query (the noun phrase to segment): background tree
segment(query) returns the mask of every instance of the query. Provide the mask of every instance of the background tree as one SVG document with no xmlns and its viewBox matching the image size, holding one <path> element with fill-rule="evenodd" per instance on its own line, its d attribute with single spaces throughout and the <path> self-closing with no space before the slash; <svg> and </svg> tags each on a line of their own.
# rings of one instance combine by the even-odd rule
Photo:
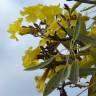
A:
<svg viewBox="0 0 96 96">
<path fill-rule="evenodd" d="M 11 34 L 11 38 L 14 39 L 18 40 L 17 35 L 18 34 L 22 36 L 25 35 L 29 34 L 35 37 L 37 37 L 41 39 L 39 45 L 34 49 L 32 49 L 32 47 L 28 48 L 25 52 L 25 54 L 23 57 L 23 65 L 26 71 L 32 71 L 38 69 L 43 69 L 44 73 L 40 76 L 36 76 L 35 79 L 37 83 L 37 88 L 39 92 L 43 92 L 43 96 L 47 96 L 49 94 L 55 89 L 57 88 L 60 92 L 60 96 L 67 96 L 67 93 L 64 88 L 69 85 L 71 86 L 69 87 L 76 87 L 80 88 L 87 87 L 84 91 L 88 89 L 88 96 L 95 96 L 96 94 L 96 74 L 95 76 L 96 70 L 95 66 L 96 62 L 96 16 L 92 17 L 86 16 L 88 15 L 83 15 L 83 12 L 91 9 L 92 8 L 96 7 L 95 2 L 94 2 L 90 0 L 81 0 L 80 2 L 76 2 L 71 9 L 67 4 L 64 4 L 64 7 L 62 8 L 58 5 L 53 5 L 47 6 L 40 4 L 34 6 L 30 6 L 23 8 L 23 9 L 20 13 L 22 17 L 18 19 L 10 25 L 8 30 Z M 85 8 L 85 9 L 78 12 L 76 10 L 82 3 L 86 3 L 85 2 L 90 4 L 90 6 Z M 86 82 L 86 83 L 82 85 L 80 81 L 80 78 L 85 78 L 89 75 L 92 75 L 90 82 Z M 86 22 L 89 22 L 89 20 L 93 20 L 93 22 L 90 26 L 88 29 L 87 26 Z M 27 26 L 22 24 L 24 20 L 30 24 Z M 63 45 L 63 49 L 61 50 L 57 47 L 61 44 Z M 83 90 L 81 93 L 76 96 L 78 96 L 83 92 Z M 67 51 L 66 53 L 64 52 Z"/>
</svg>

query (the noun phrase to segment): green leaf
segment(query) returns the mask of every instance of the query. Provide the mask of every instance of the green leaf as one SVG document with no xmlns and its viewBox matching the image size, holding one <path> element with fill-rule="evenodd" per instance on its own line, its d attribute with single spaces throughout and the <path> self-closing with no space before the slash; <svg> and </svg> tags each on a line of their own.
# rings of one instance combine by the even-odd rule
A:
<svg viewBox="0 0 96 96">
<path fill-rule="evenodd" d="M 71 14 L 74 10 L 75 12 L 75 9 L 79 7 L 81 4 L 81 2 L 76 2 L 78 3 L 75 3 L 73 7 L 71 9 Z"/>
<path fill-rule="evenodd" d="M 82 42 L 84 44 L 91 44 L 96 45 L 96 38 L 85 35 L 86 34 L 79 33 L 79 38 L 78 36 L 77 42 Z M 71 36 L 72 36 L 72 34 L 73 30 L 69 28 L 66 28 L 67 33 Z M 61 26 L 62 26 L 62 25 L 61 24 Z M 63 30 L 63 29 L 62 28 L 62 30 Z M 62 44 L 63 44 L 63 43 L 62 42 Z M 67 45 L 68 45 L 68 44 L 67 43 Z"/>
<path fill-rule="evenodd" d="M 80 76 L 83 77 L 81 76 L 86 76 L 91 75 L 96 73 L 96 68 L 80 68 Z"/>
<path fill-rule="evenodd" d="M 67 64 L 67 65 L 56 73 L 48 82 L 46 86 L 44 91 L 43 96 L 47 96 L 49 94 L 55 89 L 59 86 L 59 83 L 65 80 L 69 77 L 70 73 L 70 70 L 71 66 Z"/>
<path fill-rule="evenodd" d="M 36 66 L 33 66 L 32 68 L 28 68 L 24 70 L 26 71 L 30 71 L 43 68 L 47 66 L 52 63 L 52 62 L 54 59 L 54 57 L 52 57 L 50 58 L 44 62 L 43 62 Z"/>
<path fill-rule="evenodd" d="M 82 11 L 81 9 L 81 12 L 90 10 L 91 9 L 95 7 L 96 7 L 96 5 L 92 5 L 88 7 L 83 9 Z"/>
<path fill-rule="evenodd" d="M 96 0 L 79 0 L 80 1 L 78 2 L 85 3 L 92 4 L 96 4 Z M 79 1 L 77 0 L 75 0 L 75 1 Z"/>
<path fill-rule="evenodd" d="M 80 14 L 77 19 L 76 25 L 75 29 L 73 33 L 73 37 L 74 43 L 76 41 L 79 36 L 80 31 L 81 27 L 81 25 Z"/>
<path fill-rule="evenodd" d="M 89 44 L 85 46 L 80 48 L 79 49 L 80 52 L 83 52 L 87 50 L 93 46 L 90 44 Z"/>
<path fill-rule="evenodd" d="M 78 40 L 86 44 L 91 44 L 96 45 L 96 38 L 94 38 L 87 36 L 83 34 L 79 34 Z"/>
<path fill-rule="evenodd" d="M 70 13 L 70 9 L 68 5 L 66 4 L 64 4 L 65 9 Z"/>
<path fill-rule="evenodd" d="M 70 78 L 70 79 L 73 84 L 76 84 L 78 82 L 79 76 L 79 64 L 76 62 L 72 63 L 71 71 Z"/>
</svg>

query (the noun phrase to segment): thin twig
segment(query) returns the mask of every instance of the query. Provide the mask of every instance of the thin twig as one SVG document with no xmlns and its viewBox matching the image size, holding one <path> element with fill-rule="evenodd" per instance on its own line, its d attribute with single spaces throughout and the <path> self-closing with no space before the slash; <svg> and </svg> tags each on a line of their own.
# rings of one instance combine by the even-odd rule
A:
<svg viewBox="0 0 96 96">
<path fill-rule="evenodd" d="M 95 81 L 93 84 L 92 84 L 88 87 L 78 94 L 75 96 L 79 96 L 89 88 L 95 85 L 96 83 Z"/>
</svg>

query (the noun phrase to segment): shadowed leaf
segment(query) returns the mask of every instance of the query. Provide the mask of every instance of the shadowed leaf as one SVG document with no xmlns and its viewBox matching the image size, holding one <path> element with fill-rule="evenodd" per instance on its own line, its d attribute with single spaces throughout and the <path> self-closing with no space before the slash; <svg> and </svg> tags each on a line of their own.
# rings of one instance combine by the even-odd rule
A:
<svg viewBox="0 0 96 96">
<path fill-rule="evenodd" d="M 79 78 L 79 64 L 76 62 L 75 61 L 72 65 L 71 70 L 70 79 L 73 84 L 76 84 Z"/>
<path fill-rule="evenodd" d="M 80 68 L 80 76 L 86 76 L 91 75 L 96 73 L 96 68 Z"/>
<path fill-rule="evenodd" d="M 71 66 L 70 65 L 66 65 L 64 68 L 63 70 L 63 68 L 59 71 L 51 78 L 47 84 L 43 94 L 43 96 L 47 96 L 49 94 L 55 89 L 58 87 L 59 83 L 65 80 L 69 77 L 70 73 L 70 70 Z"/>
</svg>

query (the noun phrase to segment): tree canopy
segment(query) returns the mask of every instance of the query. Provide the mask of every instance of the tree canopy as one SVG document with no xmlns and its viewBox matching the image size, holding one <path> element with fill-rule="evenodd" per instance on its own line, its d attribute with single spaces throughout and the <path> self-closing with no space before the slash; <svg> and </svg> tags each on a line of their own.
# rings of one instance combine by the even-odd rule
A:
<svg viewBox="0 0 96 96">
<path fill-rule="evenodd" d="M 40 4 L 32 6 L 24 7 L 20 13 L 21 14 L 21 18 L 19 18 L 11 24 L 9 26 L 8 31 L 11 35 L 10 37 L 18 41 L 18 35 L 23 36 L 28 34 L 41 39 L 39 44 L 34 50 L 31 46 L 26 50 L 24 55 L 22 59 L 23 61 L 24 70 L 27 71 L 31 71 L 39 69 L 44 70 L 42 75 L 40 76 L 36 76 L 35 79 L 37 84 L 36 86 L 39 92 L 43 92 L 43 96 L 47 96 L 53 91 L 57 88 L 60 92 L 60 96 L 67 96 L 67 93 L 64 88 L 69 85 L 75 87 L 81 88 L 85 87 L 86 89 L 85 90 L 89 89 L 88 90 L 88 96 L 95 96 L 96 94 L 96 65 L 96 16 L 91 17 L 83 13 L 96 7 L 96 1 L 94 0 L 93 1 L 89 0 L 77 0 L 80 2 L 76 2 L 72 7 L 65 4 L 62 8 L 59 3 L 59 5 L 51 5 L 49 6 Z M 85 78 L 90 75 L 92 75 L 90 82 L 86 82 L 83 86 L 80 82 L 80 78 Z M 82 10 L 78 11 L 75 9 L 80 8 L 78 7 L 82 5 L 82 3 L 86 3 L 90 4 L 90 5 Z M 23 25 L 23 21 L 29 22 L 28 23 L 28 25 Z M 90 23 L 88 28 L 87 23 L 91 20 L 94 22 Z M 63 49 L 61 50 L 57 47 L 61 45 L 62 45 Z M 72 0 L 68 0 L 65 2 L 70 1 Z M 81 91 L 81 93 L 76 96 L 78 96 L 82 93 Z"/>
</svg>

